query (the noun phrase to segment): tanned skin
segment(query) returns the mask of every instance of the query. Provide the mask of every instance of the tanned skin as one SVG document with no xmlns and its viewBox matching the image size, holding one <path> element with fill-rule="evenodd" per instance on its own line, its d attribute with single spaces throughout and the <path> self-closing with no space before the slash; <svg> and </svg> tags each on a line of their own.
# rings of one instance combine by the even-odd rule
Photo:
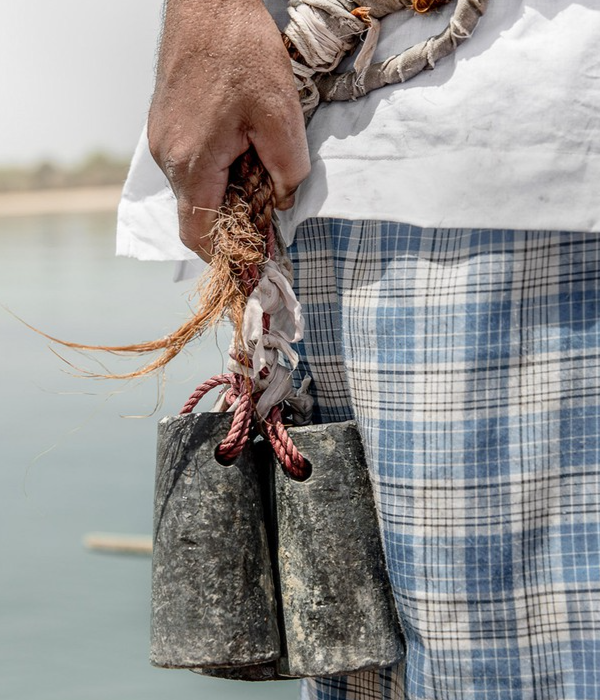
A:
<svg viewBox="0 0 600 700">
<path fill-rule="evenodd" d="M 151 153 L 169 181 L 177 198 L 181 241 L 206 261 L 210 260 L 211 247 L 210 232 L 227 185 L 229 166 L 252 144 L 273 180 L 278 209 L 287 209 L 293 205 L 295 191 L 310 169 L 304 122 L 287 53 L 283 46 L 280 33 L 261 0 L 168 0 L 159 55 L 155 90 L 149 114 L 148 134 Z"/>
</svg>

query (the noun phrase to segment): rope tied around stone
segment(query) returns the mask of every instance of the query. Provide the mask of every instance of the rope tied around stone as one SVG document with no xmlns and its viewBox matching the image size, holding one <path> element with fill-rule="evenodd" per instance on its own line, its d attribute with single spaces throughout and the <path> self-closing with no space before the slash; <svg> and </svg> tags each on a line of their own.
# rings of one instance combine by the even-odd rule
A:
<svg viewBox="0 0 600 700">
<path fill-rule="evenodd" d="M 227 436 L 216 448 L 215 455 L 221 461 L 227 464 L 233 462 L 241 453 L 248 442 L 253 415 L 252 396 L 247 392 L 241 376 L 234 373 L 227 373 L 213 377 L 197 387 L 180 411 L 180 415 L 190 414 L 200 400 L 211 390 L 219 386 L 228 385 L 229 389 L 222 393 L 223 402 L 227 408 L 231 408 L 237 402 L 231 426 Z"/>
<path fill-rule="evenodd" d="M 243 248 L 235 255 L 230 255 L 230 272 L 239 282 L 239 291 L 243 298 L 243 314 L 238 323 L 230 348 L 229 373 L 218 375 L 200 385 L 192 394 L 182 409 L 181 414 L 190 413 L 207 392 L 219 386 L 229 386 L 221 395 L 218 411 L 233 411 L 233 420 L 227 436 L 217 447 L 215 456 L 225 464 L 233 462 L 240 454 L 249 440 L 254 417 L 258 417 L 258 425 L 269 440 L 284 469 L 295 478 L 306 478 L 309 467 L 293 444 L 282 421 L 281 406 L 285 400 L 294 398 L 288 369 L 279 362 L 280 352 L 287 356 L 293 366 L 298 362 L 290 344 L 300 339 L 303 329 L 299 305 L 290 286 L 291 274 L 273 223 L 273 209 L 274 199 L 272 182 L 255 153 L 251 150 L 240 159 L 236 173 L 236 182 L 228 185 L 226 206 L 229 212 L 241 211 L 246 221 L 239 226 L 242 231 L 252 228 L 253 250 L 260 250 L 261 260 L 248 266 Z M 222 249 L 221 232 L 218 228 L 214 247 Z M 228 219 L 229 226 L 234 230 L 237 222 Z"/>
<path fill-rule="evenodd" d="M 224 464 L 230 464 L 239 456 L 248 442 L 254 414 L 256 398 L 241 375 L 232 372 L 218 375 L 206 381 L 196 388 L 180 411 L 180 415 L 190 414 L 200 400 L 210 391 L 220 386 L 229 386 L 229 389 L 222 390 L 221 398 L 223 408 L 228 409 L 234 408 L 233 420 L 227 436 L 216 448 L 215 457 Z M 304 480 L 310 474 L 310 467 L 295 446 L 284 424 L 280 406 L 273 406 L 264 425 L 264 433 L 283 468 L 293 479 Z"/>
</svg>

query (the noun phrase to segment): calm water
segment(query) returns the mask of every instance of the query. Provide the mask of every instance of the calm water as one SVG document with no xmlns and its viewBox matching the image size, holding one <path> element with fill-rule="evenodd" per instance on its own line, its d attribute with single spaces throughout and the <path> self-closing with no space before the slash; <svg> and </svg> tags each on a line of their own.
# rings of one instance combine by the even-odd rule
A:
<svg viewBox="0 0 600 700">
<path fill-rule="evenodd" d="M 0 309 L 0 384 L 3 402 L 0 432 L 0 699 L 5 700 L 165 700 L 257 698 L 289 700 L 297 696 L 297 683 L 245 684 L 203 678 L 189 672 L 153 669 L 147 661 L 148 649 L 150 558 L 89 553 L 80 542 L 88 531 L 150 534 L 156 422 L 160 416 L 176 412 L 197 383 L 222 369 L 227 338 L 205 340 L 168 370 L 164 387 L 152 379 L 125 384 L 74 377 L 76 371 L 51 352 L 48 342 Z M 0 302 L 29 323 L 55 336 L 91 343 L 121 343 L 156 338 L 172 330 L 187 313 L 189 284 L 172 284 L 169 264 L 142 263 L 113 257 L 114 216 L 104 215 L 0 219 Z M 94 367 L 94 359 L 71 352 L 64 355 L 77 367 Z M 116 359 L 101 357 L 113 371 L 123 371 L 132 366 Z"/>
</svg>

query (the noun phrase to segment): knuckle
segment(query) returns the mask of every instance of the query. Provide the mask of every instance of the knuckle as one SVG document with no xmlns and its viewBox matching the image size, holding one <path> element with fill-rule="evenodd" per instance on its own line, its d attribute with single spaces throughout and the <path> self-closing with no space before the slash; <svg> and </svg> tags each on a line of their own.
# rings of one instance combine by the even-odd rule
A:
<svg viewBox="0 0 600 700">
<path fill-rule="evenodd" d="M 189 148 L 184 144 L 178 143 L 165 151 L 162 160 L 162 168 L 169 180 L 174 183 L 185 181 L 189 178 L 194 166 L 195 157 Z"/>
<path fill-rule="evenodd" d="M 151 154 L 155 161 L 160 165 L 163 159 L 164 140 L 164 135 L 161 128 L 156 122 L 157 121 L 151 119 L 152 112 L 149 118 L 147 129 L 148 146 Z"/>
<path fill-rule="evenodd" d="M 194 155 L 185 143 L 169 144 L 169 139 L 149 129 L 148 134 L 148 142 L 150 153 L 157 164 L 165 174 L 169 181 L 173 184 L 177 184 L 186 180 L 193 166 L 194 159 Z"/>
<path fill-rule="evenodd" d="M 185 176 L 189 171 L 188 164 L 190 159 L 183 155 L 171 151 L 162 159 L 161 168 L 171 183 L 176 184 L 183 180 Z"/>
</svg>

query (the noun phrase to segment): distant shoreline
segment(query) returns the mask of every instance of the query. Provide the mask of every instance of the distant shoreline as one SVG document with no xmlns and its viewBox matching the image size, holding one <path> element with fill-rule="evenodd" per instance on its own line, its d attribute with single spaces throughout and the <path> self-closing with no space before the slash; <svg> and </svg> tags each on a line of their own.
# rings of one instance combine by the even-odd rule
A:
<svg viewBox="0 0 600 700">
<path fill-rule="evenodd" d="M 64 189 L 51 189 L 0 193 L 0 218 L 31 216 L 41 215 L 104 212 L 116 212 L 122 191 L 122 186 L 87 187 Z"/>
</svg>

